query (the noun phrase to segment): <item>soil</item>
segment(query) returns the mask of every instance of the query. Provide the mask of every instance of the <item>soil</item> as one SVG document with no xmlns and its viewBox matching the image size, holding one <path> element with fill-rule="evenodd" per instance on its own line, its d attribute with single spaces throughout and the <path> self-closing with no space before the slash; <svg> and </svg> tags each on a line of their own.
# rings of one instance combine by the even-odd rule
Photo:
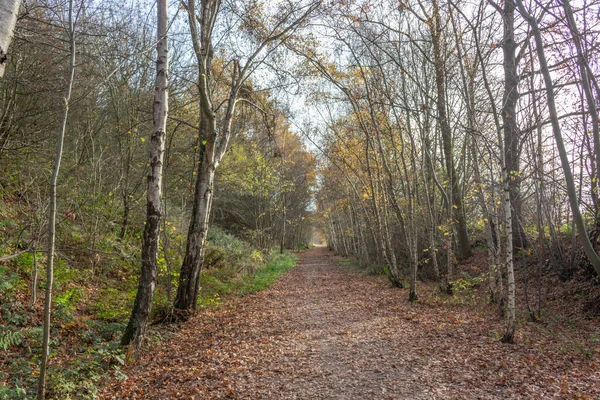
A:
<svg viewBox="0 0 600 400">
<path fill-rule="evenodd" d="M 138 363 L 122 370 L 128 380 L 108 382 L 100 397 L 115 399 L 524 399 L 600 399 L 600 327 L 597 319 L 569 321 L 547 318 L 546 323 L 528 323 L 521 317 L 515 344 L 500 344 L 504 323 L 492 306 L 483 304 L 468 292 L 461 297 L 443 297 L 434 286 L 420 285 L 419 302 L 407 303 L 408 289 L 393 288 L 383 276 L 373 276 L 362 273 L 355 267 L 340 265 L 337 257 L 324 248 L 315 248 L 299 254 L 300 263 L 267 290 L 257 294 L 231 299 L 218 308 L 200 313 L 164 342 L 151 348 Z"/>
</svg>

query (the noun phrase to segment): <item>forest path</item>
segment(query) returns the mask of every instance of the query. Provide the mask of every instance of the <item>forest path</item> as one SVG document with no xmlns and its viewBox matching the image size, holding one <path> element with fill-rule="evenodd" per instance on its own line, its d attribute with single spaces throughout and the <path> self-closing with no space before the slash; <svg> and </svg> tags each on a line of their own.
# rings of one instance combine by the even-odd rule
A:
<svg viewBox="0 0 600 400">
<path fill-rule="evenodd" d="M 538 350 L 525 346 L 506 347 L 490 337 L 490 323 L 467 306 L 444 307 L 425 303 L 408 304 L 406 290 L 393 289 L 382 276 L 369 276 L 335 262 L 337 258 L 324 248 L 314 248 L 300 254 L 299 264 L 267 290 L 257 294 L 229 300 L 217 310 L 203 312 L 144 357 L 141 363 L 123 370 L 129 379 L 105 387 L 102 398 L 122 399 L 419 399 L 570 398 L 561 396 L 561 384 L 535 368 L 524 372 L 518 365 L 524 365 Z"/>
</svg>

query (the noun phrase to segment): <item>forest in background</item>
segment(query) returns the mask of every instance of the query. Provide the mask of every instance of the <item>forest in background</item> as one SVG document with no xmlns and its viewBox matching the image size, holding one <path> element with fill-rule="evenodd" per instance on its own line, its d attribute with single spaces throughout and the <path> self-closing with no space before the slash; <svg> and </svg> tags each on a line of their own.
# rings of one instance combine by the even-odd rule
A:
<svg viewBox="0 0 600 400">
<path fill-rule="evenodd" d="M 409 287 L 407 301 L 419 301 L 419 285 L 433 282 L 444 296 L 452 296 L 466 287 L 485 286 L 488 300 L 508 320 L 502 341 L 513 343 L 520 319 L 544 320 L 545 305 L 541 283 L 547 277 L 578 282 L 584 309 L 597 310 L 599 211 L 600 154 L 598 60 L 600 5 L 597 1 L 466 2 L 418 1 L 282 2 L 272 6 L 255 1 L 162 2 L 169 20 L 164 37 L 156 34 L 156 4 L 150 2 L 22 1 L 0 88 L 0 271 L 3 349 L 22 357 L 4 363 L 17 372 L 7 384 L 6 396 L 18 396 L 34 387 L 41 346 L 42 299 L 36 297 L 46 286 L 50 197 L 57 134 L 65 121 L 63 159 L 56 189 L 55 329 L 58 333 L 51 355 L 64 363 L 92 350 L 78 368 L 60 367 L 50 376 L 49 391 L 54 396 L 92 395 L 99 371 L 133 358 L 117 344 L 147 270 L 154 317 L 169 321 L 185 319 L 199 307 L 219 302 L 221 294 L 252 291 L 259 270 L 273 278 L 291 265 L 290 257 L 277 254 L 310 245 L 315 227 L 324 230 L 329 247 L 375 273 L 385 273 L 394 287 Z M 168 113 L 164 122 L 159 203 L 152 252 L 156 259 L 144 266 L 140 249 L 146 249 L 151 196 L 147 190 L 156 128 L 156 92 L 168 90 Z M 155 47 L 168 38 L 168 85 L 158 85 Z M 89 376 L 89 385 L 71 385 L 80 376 Z M 69 87 L 68 118 L 64 111 L 65 87 Z M 143 338 L 148 315 L 134 334 Z M 460 266 L 477 264 L 472 272 Z M 78 346 L 65 347 L 73 337 Z"/>
<path fill-rule="evenodd" d="M 316 93 L 327 128 L 320 149 L 327 161 L 321 171 L 323 180 L 318 196 L 319 209 L 324 212 L 329 243 L 338 253 L 354 255 L 362 264 L 384 269 L 395 286 L 410 286 L 409 300 L 417 300 L 417 280 L 434 279 L 451 294 L 456 263 L 471 257 L 473 245 L 484 244 L 489 253 L 487 267 L 490 301 L 498 303 L 502 312 L 508 311 L 508 325 L 504 340 L 512 343 L 515 326 L 515 267 L 524 275 L 528 314 L 533 321 L 541 317 L 541 296 L 528 282 L 541 282 L 542 276 L 551 272 L 565 282 L 577 274 L 597 283 L 599 268 L 596 252 L 598 233 L 598 181 L 600 161 L 598 61 L 598 3 L 586 1 L 571 7 L 570 2 L 444 2 L 433 0 L 376 5 L 349 3 L 326 17 L 323 29 L 344 57 L 330 59 L 310 49 L 297 50 L 330 90 Z"/>
</svg>

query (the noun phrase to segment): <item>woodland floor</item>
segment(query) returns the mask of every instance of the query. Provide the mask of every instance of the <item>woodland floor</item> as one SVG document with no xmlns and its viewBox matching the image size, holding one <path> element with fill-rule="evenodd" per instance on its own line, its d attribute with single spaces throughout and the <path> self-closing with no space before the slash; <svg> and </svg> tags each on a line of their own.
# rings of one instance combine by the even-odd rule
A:
<svg viewBox="0 0 600 400">
<path fill-rule="evenodd" d="M 546 322 L 528 323 L 521 317 L 515 344 L 509 345 L 498 342 L 504 326 L 493 307 L 481 302 L 440 297 L 434 287 L 422 285 L 419 302 L 409 305 L 407 289 L 392 289 L 385 277 L 362 274 L 355 267 L 339 265 L 339 259 L 323 248 L 315 248 L 300 254 L 300 263 L 270 288 L 257 294 L 231 299 L 216 309 L 202 312 L 166 341 L 148 351 L 140 362 L 122 370 L 129 378 L 121 382 L 108 382 L 101 394 L 102 398 L 127 399 L 513 399 L 568 399 L 573 398 L 600 399 L 600 324 L 597 318 L 575 320 L 560 317 L 546 318 Z"/>
</svg>

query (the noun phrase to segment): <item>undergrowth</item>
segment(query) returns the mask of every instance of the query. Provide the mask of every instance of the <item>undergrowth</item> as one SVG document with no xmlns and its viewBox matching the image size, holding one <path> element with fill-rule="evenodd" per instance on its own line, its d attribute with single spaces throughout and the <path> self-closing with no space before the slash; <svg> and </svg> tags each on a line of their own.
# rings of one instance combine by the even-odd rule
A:
<svg viewBox="0 0 600 400">
<path fill-rule="evenodd" d="M 121 369 L 125 359 L 119 341 L 129 317 L 135 296 L 139 269 L 138 261 L 139 237 L 134 235 L 122 242 L 106 235 L 100 242 L 103 251 L 101 261 L 90 268 L 89 260 L 80 254 L 71 256 L 60 254 L 55 263 L 55 277 L 48 390 L 48 398 L 65 400 L 72 399 L 96 399 L 98 387 L 109 372 L 118 379 L 128 379 Z M 33 269 L 33 253 L 26 252 L 0 266 L 0 400 L 33 398 L 36 392 L 42 343 L 42 323 L 43 291 L 45 287 L 45 256 L 39 251 L 36 255 L 39 270 L 38 301 L 31 305 L 31 280 Z M 257 250 L 248 243 L 217 228 L 211 228 L 207 244 L 206 267 L 203 271 L 199 304 L 201 308 L 220 303 L 228 296 L 238 296 L 263 290 L 294 265 L 297 259 L 289 253 L 280 254 L 275 251 L 265 254 Z M 182 236 L 171 235 L 172 248 L 160 253 L 158 282 L 153 310 L 157 310 L 170 302 L 176 288 L 178 268 L 181 264 L 180 243 Z M 169 328 L 149 330 L 149 342 L 163 341 L 167 336 Z M 70 245 L 84 247 L 75 233 L 69 236 Z M 0 247 L 0 256 L 16 252 L 14 247 Z M 171 291 L 164 289 L 171 284 Z"/>
<path fill-rule="evenodd" d="M 237 274 L 234 268 L 226 266 L 218 269 L 213 268 L 203 272 L 201 279 L 201 289 L 199 299 L 199 306 L 204 307 L 221 304 L 223 297 L 234 295 L 245 295 L 263 290 L 273 284 L 277 278 L 286 272 L 296 264 L 296 257 L 289 253 L 280 254 L 278 251 L 272 250 L 266 257 L 266 263 L 262 266 L 256 267 L 252 273 L 244 275 Z"/>
</svg>

